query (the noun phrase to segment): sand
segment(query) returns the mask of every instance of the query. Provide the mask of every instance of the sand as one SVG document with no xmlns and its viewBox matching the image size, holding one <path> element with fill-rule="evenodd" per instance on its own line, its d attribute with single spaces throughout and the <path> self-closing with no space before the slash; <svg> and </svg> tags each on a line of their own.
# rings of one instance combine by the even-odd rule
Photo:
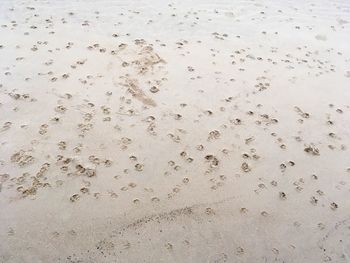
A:
<svg viewBox="0 0 350 263">
<path fill-rule="evenodd" d="M 243 1 L 216 0 L 168 1 L 85 0 L 39 1 L 1 0 L 0 8 L 0 262 L 90 262 L 350 262 L 350 2 L 345 0 Z"/>
</svg>

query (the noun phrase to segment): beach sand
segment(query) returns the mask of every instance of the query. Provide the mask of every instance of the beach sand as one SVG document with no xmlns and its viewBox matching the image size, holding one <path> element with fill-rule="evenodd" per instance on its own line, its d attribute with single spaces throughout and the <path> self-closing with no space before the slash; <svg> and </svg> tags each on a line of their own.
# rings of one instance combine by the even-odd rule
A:
<svg viewBox="0 0 350 263">
<path fill-rule="evenodd" d="M 67 262 L 71 263 L 124 262 L 350 262 L 350 2 L 345 0 L 290 1 L 252 0 L 233 1 L 225 0 L 162 1 L 90 0 L 24 0 L 1 0 L 0 8 L 0 262 Z"/>
</svg>

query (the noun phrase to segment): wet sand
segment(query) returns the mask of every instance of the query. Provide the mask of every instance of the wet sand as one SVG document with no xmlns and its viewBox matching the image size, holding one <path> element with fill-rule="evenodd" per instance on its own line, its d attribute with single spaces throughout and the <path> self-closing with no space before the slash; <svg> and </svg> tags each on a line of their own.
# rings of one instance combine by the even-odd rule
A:
<svg viewBox="0 0 350 263">
<path fill-rule="evenodd" d="M 330 1 L 218 1 L 127 1 L 123 0 L 85 1 L 16 1 L 2 0 L 0 7 L 0 262 L 258 262 L 350 262 L 350 44 L 350 3 L 344 0 Z"/>
</svg>

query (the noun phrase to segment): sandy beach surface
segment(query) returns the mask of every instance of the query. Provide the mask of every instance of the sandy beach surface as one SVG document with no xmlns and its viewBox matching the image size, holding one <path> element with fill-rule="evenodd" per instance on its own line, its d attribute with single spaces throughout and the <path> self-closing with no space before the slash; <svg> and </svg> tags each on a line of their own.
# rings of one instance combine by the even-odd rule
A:
<svg viewBox="0 0 350 263">
<path fill-rule="evenodd" d="M 207 0 L 175 1 L 153 0 L 148 1 L 124 0 L 0 0 L 0 263 L 34 263 L 187 262 L 350 262 L 350 2 L 346 0 L 285 0 Z"/>
</svg>

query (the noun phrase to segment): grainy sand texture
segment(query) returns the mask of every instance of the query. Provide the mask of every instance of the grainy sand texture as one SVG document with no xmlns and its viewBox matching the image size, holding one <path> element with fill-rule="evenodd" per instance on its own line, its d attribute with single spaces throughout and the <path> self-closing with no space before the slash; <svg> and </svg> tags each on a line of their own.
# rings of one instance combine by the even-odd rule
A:
<svg viewBox="0 0 350 263">
<path fill-rule="evenodd" d="M 0 0 L 0 263 L 17 263 L 211 262 L 282 262 L 289 263 L 350 262 L 350 2 L 346 0 L 148 0 Z"/>
</svg>

